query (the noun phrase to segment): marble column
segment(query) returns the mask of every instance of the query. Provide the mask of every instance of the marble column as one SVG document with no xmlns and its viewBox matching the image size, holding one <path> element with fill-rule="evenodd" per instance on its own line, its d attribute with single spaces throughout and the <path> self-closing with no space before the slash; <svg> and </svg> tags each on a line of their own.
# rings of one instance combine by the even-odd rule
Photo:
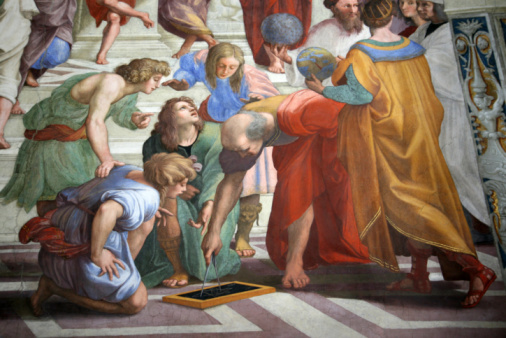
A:
<svg viewBox="0 0 506 338">
<path fill-rule="evenodd" d="M 171 56 L 171 49 L 161 42 L 161 36 L 158 31 L 157 17 L 158 5 L 158 0 L 137 0 L 135 9 L 149 14 L 151 20 L 155 21 L 155 26 L 149 29 L 145 28 L 141 20 L 136 18 L 131 18 L 127 24 L 121 27 L 120 33 L 108 54 L 108 58 L 137 58 L 141 57 L 166 58 Z M 77 59 L 94 60 L 99 49 L 102 39 L 102 32 L 107 22 L 102 22 L 100 26 L 96 28 L 96 23 L 94 18 L 90 14 L 85 0 L 78 0 L 78 6 L 75 18 L 73 34 L 74 38 L 74 44 L 72 50 L 71 58 Z"/>
<path fill-rule="evenodd" d="M 492 229 L 502 270 L 503 280 L 506 280 L 506 106 L 505 102 L 506 92 L 506 2 L 502 0 L 445 0 L 445 11 L 449 17 L 452 31 L 455 56 L 459 65 L 460 78 L 468 110 L 469 120 L 472 126 L 477 147 L 479 167 L 483 182 L 483 189 L 487 197 L 490 213 Z"/>
</svg>

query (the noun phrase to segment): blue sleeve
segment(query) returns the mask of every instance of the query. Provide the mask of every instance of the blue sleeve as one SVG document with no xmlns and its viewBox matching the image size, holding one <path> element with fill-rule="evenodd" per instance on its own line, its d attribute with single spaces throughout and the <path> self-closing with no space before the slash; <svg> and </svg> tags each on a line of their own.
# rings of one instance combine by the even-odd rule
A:
<svg viewBox="0 0 506 338">
<path fill-rule="evenodd" d="M 147 221 L 155 215 L 159 205 L 159 194 L 154 190 L 111 190 L 104 193 L 101 198 L 102 203 L 108 200 L 113 200 L 123 206 L 123 214 L 117 221 L 114 229 L 117 231 L 131 231 L 137 229 L 142 223 Z"/>
<path fill-rule="evenodd" d="M 329 86 L 324 88 L 323 92 L 323 96 L 332 100 L 353 105 L 359 105 L 371 103 L 373 99 L 373 95 L 366 90 L 358 81 L 353 71 L 353 65 L 350 65 L 345 73 L 347 81 L 347 85 L 333 86 Z"/>
<path fill-rule="evenodd" d="M 203 82 L 205 79 L 205 63 L 195 60 L 195 56 L 196 52 L 190 53 L 183 56 L 180 59 L 179 65 L 180 67 L 174 74 L 173 78 L 180 81 L 183 79 L 187 81 L 190 87 L 190 88 L 194 86 L 196 82 Z"/>
</svg>

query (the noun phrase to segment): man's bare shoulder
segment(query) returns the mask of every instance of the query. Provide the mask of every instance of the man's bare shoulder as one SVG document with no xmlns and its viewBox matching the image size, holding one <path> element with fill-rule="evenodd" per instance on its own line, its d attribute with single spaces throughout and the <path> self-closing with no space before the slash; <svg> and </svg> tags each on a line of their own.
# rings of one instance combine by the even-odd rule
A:
<svg viewBox="0 0 506 338">
<path fill-rule="evenodd" d="M 82 80 L 73 87 L 71 93 L 72 97 L 82 103 L 89 103 L 90 98 L 96 94 L 99 93 L 112 97 L 116 97 L 121 92 L 125 85 L 125 80 L 120 75 L 113 73 L 105 73 L 99 73 Z"/>
</svg>

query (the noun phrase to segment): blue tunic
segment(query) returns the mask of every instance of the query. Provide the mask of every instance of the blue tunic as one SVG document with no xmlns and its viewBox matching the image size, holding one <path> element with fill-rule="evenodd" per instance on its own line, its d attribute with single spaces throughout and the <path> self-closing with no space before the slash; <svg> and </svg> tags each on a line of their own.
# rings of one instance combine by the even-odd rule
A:
<svg viewBox="0 0 506 338">
<path fill-rule="evenodd" d="M 51 254 L 42 249 L 39 254 L 39 263 L 44 274 L 55 282 L 60 287 L 73 290 L 79 295 L 96 300 L 103 300 L 111 302 L 117 302 L 125 300 L 134 294 L 138 288 L 141 280 L 128 246 L 127 240 L 128 232 L 136 229 L 143 223 L 154 217 L 159 205 L 159 193 L 153 188 L 124 177 L 131 171 L 136 170 L 143 171 L 137 167 L 129 165 L 114 168 L 106 178 L 96 178 L 78 187 L 66 189 L 60 192 L 57 198 L 58 208 L 51 220 L 52 224 L 59 227 L 65 234 L 65 241 L 74 244 L 90 243 L 93 215 L 82 210 L 87 209 L 95 214 L 101 204 L 109 200 L 114 200 L 123 206 L 123 214 L 117 221 L 116 225 L 108 237 L 104 247 L 110 251 L 124 263 L 125 270 L 117 266 L 121 278 L 114 276 L 111 282 L 107 274 L 100 276 L 101 269 L 91 261 L 89 254 L 70 259 L 64 259 L 56 255 Z"/>
<path fill-rule="evenodd" d="M 205 64 L 207 57 L 207 51 L 201 51 L 184 55 L 180 60 L 180 67 L 175 73 L 173 78 L 179 80 L 186 80 L 191 88 L 198 82 L 202 82 L 207 87 L 211 94 L 207 106 L 207 112 L 216 122 L 223 122 L 238 112 L 246 102 L 240 100 L 248 101 L 250 99 L 249 94 L 255 94 L 260 95 L 264 98 L 279 95 L 279 91 L 273 85 L 266 74 L 248 65 L 243 66 L 244 72 L 241 83 L 239 92 L 234 92 L 229 82 L 230 78 L 222 79 L 216 77 L 216 88 L 212 88 L 206 78 Z"/>
</svg>

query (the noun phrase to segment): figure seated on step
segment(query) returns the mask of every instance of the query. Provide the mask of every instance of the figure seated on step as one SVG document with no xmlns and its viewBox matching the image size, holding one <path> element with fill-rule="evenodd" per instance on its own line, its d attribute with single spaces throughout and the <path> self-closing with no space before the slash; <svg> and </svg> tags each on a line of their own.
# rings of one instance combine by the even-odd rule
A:
<svg viewBox="0 0 506 338">
<path fill-rule="evenodd" d="M 220 43 L 212 48 L 188 54 L 182 57 L 180 61 L 180 67 L 175 73 L 173 79 L 162 83 L 178 91 L 185 91 L 192 87 L 198 82 L 203 82 L 211 93 L 207 99 L 202 102 L 198 111 L 200 116 L 206 121 L 222 123 L 235 114 L 249 101 L 261 99 L 280 94 L 265 73 L 251 66 L 245 64 L 243 52 L 238 46 L 228 43 Z M 252 257 L 256 251 L 250 246 L 248 235 L 261 209 L 260 200 L 260 194 L 273 193 L 276 182 L 276 172 L 272 163 L 272 152 L 271 148 L 266 148 L 261 155 L 261 160 L 252 168 L 247 173 L 243 182 L 243 188 L 240 202 L 241 206 L 241 220 L 238 225 L 238 233 L 236 239 L 236 250 L 241 257 Z"/>
<path fill-rule="evenodd" d="M 158 23 L 167 31 L 175 35 L 185 39 L 179 51 L 171 57 L 178 59 L 190 52 L 191 48 L 195 41 L 205 41 L 209 49 L 218 43 L 213 37 L 212 31 L 208 28 L 206 24 L 209 5 L 210 0 L 158 0 Z"/>
<path fill-rule="evenodd" d="M 133 314 L 142 310 L 148 302 L 147 291 L 134 264 L 134 260 L 155 223 L 155 216 L 160 218 L 160 212 L 168 212 L 158 208 L 168 200 L 172 200 L 185 191 L 187 182 L 196 176 L 192 161 L 177 154 L 157 154 L 144 164 L 144 169 L 129 165 L 114 168 L 106 178 L 96 178 L 80 186 L 65 189 L 57 195 L 57 209 L 51 211 L 43 217 L 35 217 L 25 224 L 19 234 L 20 241 L 25 244 L 31 241 L 40 242 L 39 263 L 43 273 L 36 292 L 31 296 L 31 305 L 35 315 L 39 316 L 43 314 L 42 304 L 53 295 L 58 295 L 78 305 L 97 311 L 110 313 Z"/>
<path fill-rule="evenodd" d="M 211 122 L 204 122 L 197 113 L 197 108 L 193 100 L 187 97 L 169 99 L 160 112 L 151 137 L 143 144 L 143 157 L 146 162 L 156 153 L 178 153 L 193 160 L 198 175 L 188 183 L 186 191 L 175 200 L 167 200 L 164 207 L 175 215 L 163 217 L 164 225 L 153 228 L 135 262 L 147 288 L 161 284 L 166 287 L 176 288 L 187 285 L 191 275 L 203 281 L 206 269 L 204 257 L 200 245 L 212 212 L 217 186 L 224 176 L 219 163 L 219 155 L 222 149 L 219 124 Z M 225 221 L 222 234 L 222 240 L 226 247 L 216 258 L 219 276 L 211 268 L 209 279 L 236 273 L 240 267 L 240 258 L 234 250 L 229 248 L 239 215 L 239 206 L 235 205 Z"/>
<path fill-rule="evenodd" d="M 362 15 L 365 25 L 371 28 L 372 38 L 358 42 L 352 47 L 346 58 L 339 63 L 332 76 L 333 86 L 324 87 L 316 77 L 306 81 L 308 87 L 326 98 L 346 104 L 339 113 L 338 124 L 337 157 L 349 174 L 356 220 L 361 240 L 368 248 L 371 259 L 382 266 L 398 272 L 399 268 L 396 255 L 404 253 L 406 245 L 412 257 L 412 269 L 405 279 L 387 286 L 391 290 L 401 290 L 429 293 L 431 289 L 427 269 L 427 260 L 433 251 L 438 252 L 444 279 L 463 279 L 467 273 L 470 278 L 469 292 L 461 305 L 466 308 L 476 306 L 496 277 L 494 271 L 479 262 L 464 214 L 456 187 L 439 146 L 438 138 L 444 114 L 443 106 L 436 96 L 424 48 L 411 40 L 398 36 L 390 31 L 393 19 L 394 5 L 391 0 L 371 0 L 365 4 Z"/>
<path fill-rule="evenodd" d="M 102 21 L 108 21 L 103 31 L 103 37 L 100 49 L 97 55 L 96 62 L 98 64 L 107 64 L 109 63 L 106 58 L 108 52 L 112 46 L 120 32 L 120 27 L 124 25 L 129 21 L 130 17 L 134 17 L 141 20 L 146 28 L 154 28 L 154 23 L 149 17 L 148 13 L 135 10 L 136 0 L 86 0 L 87 5 L 91 16 L 95 18 L 97 27 L 99 27 Z"/>
</svg>

